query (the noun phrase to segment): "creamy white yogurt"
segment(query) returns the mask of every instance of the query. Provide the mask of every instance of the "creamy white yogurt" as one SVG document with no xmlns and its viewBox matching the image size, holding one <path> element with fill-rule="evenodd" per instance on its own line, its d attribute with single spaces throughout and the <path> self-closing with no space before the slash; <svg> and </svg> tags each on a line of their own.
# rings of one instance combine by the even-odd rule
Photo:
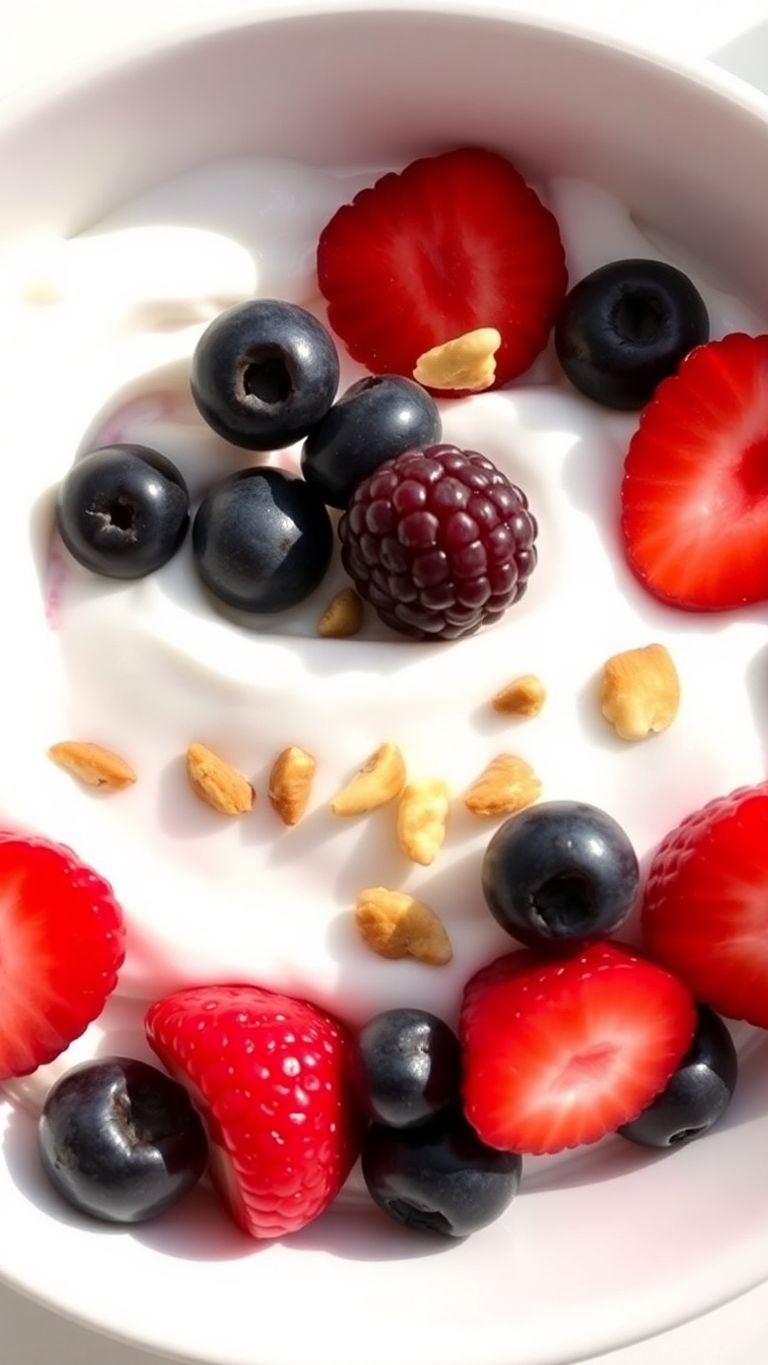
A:
<svg viewBox="0 0 768 1365">
<path fill-rule="evenodd" d="M 525 489 L 540 524 L 540 563 L 525 597 L 497 626 L 465 641 L 443 646 L 399 641 L 369 615 L 362 636 L 346 641 L 316 639 L 316 620 L 344 577 L 337 562 L 319 590 L 297 610 L 240 627 L 218 613 L 194 574 L 189 541 L 168 567 L 133 584 L 90 576 L 50 541 L 53 490 L 77 452 L 114 440 L 152 444 L 178 464 L 197 500 L 218 477 L 261 458 L 228 446 L 203 425 L 187 394 L 188 361 L 202 327 L 221 307 L 252 294 L 287 296 L 323 314 L 311 266 L 318 231 L 337 206 L 371 180 L 261 160 L 242 160 L 195 173 L 146 195 L 72 243 L 40 243 L 4 264 L 3 291 L 15 323 L 12 458 L 20 462 L 18 510 L 2 508 L 2 531 L 20 566 L 9 617 L 19 677 L 11 681 L 4 761 L 0 768 L 0 815 L 70 843 L 112 881 L 130 925 L 120 995 L 145 1002 L 183 984 L 248 980 L 305 995 L 355 1022 L 389 1005 L 421 1005 L 454 1020 L 464 980 L 481 964 L 513 946 L 484 907 L 480 890 L 481 853 L 495 827 L 464 813 L 459 794 L 494 754 L 509 750 L 527 758 L 542 778 L 544 798 L 579 798 L 602 806 L 624 825 L 642 858 L 685 813 L 712 796 L 764 777 L 766 639 L 760 611 L 701 617 L 663 608 L 634 583 L 619 544 L 618 498 L 623 456 L 636 419 L 606 412 L 567 389 L 549 352 L 512 389 L 441 404 L 445 439 L 484 452 Z M 343 821 L 328 810 L 334 792 L 383 739 L 400 743 L 412 776 L 444 776 L 456 794 L 445 848 L 429 870 L 408 864 L 396 848 L 393 808 Z M 684 704 L 669 732 L 634 746 L 618 741 L 599 713 L 596 676 L 606 656 L 656 640 L 667 644 L 681 672 Z M 377 958 L 358 939 L 350 910 L 359 889 L 376 883 L 412 890 L 440 912 L 454 944 L 454 961 L 443 969 Z M 572 281 L 611 258 L 662 255 L 616 200 L 595 185 L 563 178 L 542 188 L 561 225 Z M 257 807 L 241 820 L 227 821 L 202 805 L 188 789 L 182 756 L 190 740 L 204 741 L 255 780 Z M 96 740 L 126 755 L 140 774 L 135 788 L 105 799 L 84 792 L 45 758 L 45 746 L 65 737 Z M 317 756 L 318 774 L 310 811 L 297 829 L 283 830 L 266 798 L 267 773 L 278 751 L 293 743 Z M 666 243 L 662 256 L 692 274 L 710 309 L 713 338 L 731 330 L 766 330 L 747 305 L 709 285 L 706 270 Z M 540 675 L 550 695 L 536 721 L 512 721 L 492 714 L 488 700 L 500 685 L 523 671 Z M 26 508 L 33 500 L 36 567 L 30 559 Z M 295 468 L 299 447 L 269 458 Z M 120 1051 L 128 1045 L 121 1003 Z M 361 372 L 346 362 L 345 384 Z"/>
</svg>

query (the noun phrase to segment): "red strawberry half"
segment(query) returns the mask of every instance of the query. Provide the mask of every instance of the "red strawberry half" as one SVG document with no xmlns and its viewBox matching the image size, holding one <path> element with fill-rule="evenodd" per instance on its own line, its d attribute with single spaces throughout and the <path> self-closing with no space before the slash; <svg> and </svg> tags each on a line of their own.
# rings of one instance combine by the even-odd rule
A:
<svg viewBox="0 0 768 1365">
<path fill-rule="evenodd" d="M 117 982 L 117 973 L 124 959 L 124 931 L 121 912 L 107 883 L 79 861 L 70 850 L 40 838 L 25 838 L 4 834 L 0 838 L 0 1080 L 25 1075 L 57 1057 L 99 1014 Z"/>
<path fill-rule="evenodd" d="M 685 980 L 697 998 L 727 1016 L 768 1028 L 768 783 L 717 799 L 687 818 L 664 839 L 652 863 L 643 903 L 643 930 L 649 950 Z"/>
<path fill-rule="evenodd" d="M 330 323 L 353 357 L 375 373 L 412 374 L 420 355 L 430 349 L 479 328 L 496 327 L 503 338 L 496 359 L 495 387 L 524 372 L 545 345 L 568 284 L 557 222 L 507 159 L 487 150 L 463 149 L 413 162 L 401 174 L 389 173 L 337 212 L 320 236 L 317 259 L 320 288 L 328 301 Z"/>
<path fill-rule="evenodd" d="M 677 375 L 663 381 L 642 414 L 626 459 L 622 498 L 622 523 L 629 563 L 641 582 L 658 598 L 689 610 L 718 611 L 768 599 L 768 336 L 751 337 L 735 333 L 694 350 L 682 363 Z"/>
<path fill-rule="evenodd" d="M 528 949 L 502 957 L 477 974 L 466 986 L 461 1019 L 461 1035 L 464 1048 L 464 1094 L 466 1115 L 486 1145 L 525 1153 L 551 1153 L 597 1140 L 638 1116 L 663 1088 L 690 1045 L 696 1022 L 695 1006 L 685 986 L 668 972 L 618 944 L 601 942 L 568 959 L 553 959 Z"/>
<path fill-rule="evenodd" d="M 173 1076 L 186 1085 L 208 1128 L 213 1178 L 239 1226 L 254 1238 L 266 1239 L 297 1231 L 324 1211 L 342 1186 L 358 1153 L 359 1124 L 349 1095 L 347 1073 L 348 1040 L 342 1025 L 309 1004 L 246 984 L 185 989 L 153 1005 L 145 1021 L 149 1042 Z"/>
</svg>

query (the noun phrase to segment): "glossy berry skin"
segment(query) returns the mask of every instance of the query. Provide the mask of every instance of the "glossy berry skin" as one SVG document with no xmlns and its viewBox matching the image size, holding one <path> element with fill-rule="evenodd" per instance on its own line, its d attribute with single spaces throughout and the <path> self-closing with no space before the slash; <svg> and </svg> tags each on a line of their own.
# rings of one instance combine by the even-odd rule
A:
<svg viewBox="0 0 768 1365">
<path fill-rule="evenodd" d="M 185 989 L 152 1005 L 146 1017 L 147 1039 L 168 1070 L 189 1089 L 206 1126 L 211 1146 L 211 1173 L 222 1197 L 240 1228 L 255 1239 L 269 1239 L 297 1231 L 322 1213 L 337 1195 L 358 1154 L 361 1122 L 350 1092 L 348 1035 L 342 1025 L 312 1004 L 253 986 L 223 985 Z"/>
<path fill-rule="evenodd" d="M 554 950 L 576 946 L 608 935 L 627 917 L 637 896 L 639 876 L 637 857 L 627 835 L 614 819 L 601 810 L 585 803 L 562 801 L 537 804 L 508 819 L 493 835 L 483 859 L 482 882 L 484 896 L 494 918 L 515 938 L 528 946 Z"/>
<path fill-rule="evenodd" d="M 324 417 L 333 402 L 339 379 L 338 355 L 329 332 L 313 315 L 297 305 L 278 300 L 258 299 L 233 306 L 212 321 L 199 340 L 193 356 L 190 382 L 193 399 L 206 422 L 223 438 L 236 445 L 250 449 L 273 450 L 299 441 Z"/>
<path fill-rule="evenodd" d="M 376 1015 L 360 1030 L 353 1052 L 353 1068 L 360 1105 L 372 1120 L 394 1127 L 407 1127 L 427 1121 L 457 1099 L 460 1090 L 461 1062 L 458 1040 L 452 1030 L 438 1017 L 420 1009 L 393 1009 Z"/>
<path fill-rule="evenodd" d="M 741 1019 L 762 1028 L 768 1028 L 768 958 L 764 950 L 768 932 L 768 782 L 743 788 L 712 801 L 688 816 L 664 838 L 651 863 L 643 898 L 642 929 L 649 952 L 685 980 L 694 997 L 728 1018 Z"/>
<path fill-rule="evenodd" d="M 57 503 L 57 525 L 65 546 L 76 560 L 94 573 L 118 579 L 138 579 L 162 567 L 179 549 L 189 525 L 189 494 L 183 478 L 172 462 L 157 452 L 141 445 L 122 444 L 98 449 L 78 460 L 62 482 Z"/>
<path fill-rule="evenodd" d="M 381 466 L 373 475 L 358 485 L 339 525 L 343 563 L 361 596 L 373 605 L 383 622 L 398 632 L 420 639 L 444 640 L 461 638 L 496 620 L 523 595 L 537 560 L 535 541 L 538 527 L 523 493 L 483 455 L 443 444 L 409 452 Z"/>
<path fill-rule="evenodd" d="M 442 428 L 437 406 L 426 390 L 412 380 L 398 375 L 383 375 L 364 378 L 351 386 L 309 435 L 303 449 L 301 465 L 304 477 L 329 506 L 346 508 L 357 484 L 374 473 L 379 466 L 411 449 L 430 445 L 440 440 Z"/>
<path fill-rule="evenodd" d="M 228 606 L 250 613 L 274 613 L 297 605 L 319 585 L 329 565 L 333 542 L 332 525 L 322 500 L 300 479 L 275 468 L 254 468 L 225 478 L 212 489 L 199 508 L 193 526 L 193 549 L 197 570 L 208 589 Z"/>
<path fill-rule="evenodd" d="M 39 837 L 2 834 L 0 838 L 0 1080 L 30 1074 L 39 1066 L 52 1061 L 97 1018 L 116 985 L 125 950 L 125 932 L 122 913 L 109 884 L 67 848 Z"/>
<path fill-rule="evenodd" d="M 735 1089 L 738 1071 L 737 1053 L 728 1029 L 718 1015 L 705 1006 L 699 1006 L 697 1028 L 691 1047 L 659 1096 L 637 1119 L 618 1130 L 622 1136 L 640 1145 L 658 1148 L 670 1148 L 684 1145 L 706 1134 L 722 1117 L 729 1105 Z"/>
<path fill-rule="evenodd" d="M 156 1068 L 143 1062 L 116 1056 L 85 1063 L 66 1073 L 48 1093 L 39 1122 L 39 1146 L 44 1170 L 59 1193 L 78 1210 L 107 1222 L 133 1224 L 153 1219 L 179 1200 L 198 1181 L 207 1164 L 207 1143 L 203 1126 L 184 1089 Z"/>
<path fill-rule="evenodd" d="M 660 381 L 673 374 L 689 351 L 709 340 L 709 321 L 705 304 L 692 282 L 682 272 L 668 264 L 652 260 L 634 259 L 614 261 L 596 270 L 577 283 L 567 296 L 555 330 L 556 351 L 565 373 L 576 388 L 601 405 L 617 409 L 639 409 L 649 400 Z"/>
<path fill-rule="evenodd" d="M 391 1218 L 413 1230 L 454 1238 L 464 1238 L 493 1222 L 505 1211 L 518 1191 L 523 1163 L 518 1155 L 486 1147 L 456 1108 L 447 1110 L 427 1124 L 400 1130 L 377 1124 L 372 1125 L 363 1141 L 362 1168 L 367 1188 L 378 1207 Z"/>
</svg>

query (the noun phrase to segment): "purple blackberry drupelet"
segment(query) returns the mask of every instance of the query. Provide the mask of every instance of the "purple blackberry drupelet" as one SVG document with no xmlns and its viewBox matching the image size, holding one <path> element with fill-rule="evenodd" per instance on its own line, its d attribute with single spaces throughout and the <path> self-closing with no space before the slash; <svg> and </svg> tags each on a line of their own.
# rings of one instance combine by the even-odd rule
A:
<svg viewBox="0 0 768 1365">
<path fill-rule="evenodd" d="M 384 623 L 402 633 L 421 639 L 459 639 L 496 620 L 521 597 L 537 561 L 535 542 L 537 526 L 524 494 L 482 454 L 443 444 L 410 451 L 386 463 L 358 485 L 339 525 L 343 563 L 360 594 L 373 605 Z"/>
</svg>

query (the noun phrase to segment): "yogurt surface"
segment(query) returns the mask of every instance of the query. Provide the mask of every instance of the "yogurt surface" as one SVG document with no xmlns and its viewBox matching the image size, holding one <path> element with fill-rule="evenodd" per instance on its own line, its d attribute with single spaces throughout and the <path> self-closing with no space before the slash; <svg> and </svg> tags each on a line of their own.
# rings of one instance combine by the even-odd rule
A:
<svg viewBox="0 0 768 1365">
<path fill-rule="evenodd" d="M 332 594 L 347 581 L 336 557 L 324 584 L 299 609 L 243 624 L 220 614 L 195 575 L 189 539 L 166 568 L 132 584 L 92 576 L 68 557 L 51 530 L 56 485 L 78 453 L 116 441 L 152 445 L 179 465 L 195 502 L 228 472 L 265 461 L 296 470 L 300 446 L 265 457 L 229 446 L 206 428 L 188 396 L 188 363 L 202 328 L 223 307 L 255 295 L 289 298 L 324 316 L 312 267 L 317 236 L 330 215 L 376 174 L 343 175 L 275 161 L 243 159 L 202 169 L 147 193 L 73 241 L 38 241 L 1 263 L 0 286 L 12 323 L 5 340 L 15 497 L 0 512 L 18 573 L 9 610 L 14 662 L 0 771 L 0 817 L 67 842 L 112 882 L 129 920 L 128 953 L 116 1005 L 124 1034 L 132 997 L 138 1022 L 144 1003 L 184 984 L 246 980 L 307 996 L 355 1023 L 386 1007 L 415 1004 L 454 1020 L 464 982 L 479 966 L 514 946 L 485 909 L 480 889 L 482 851 L 496 826 L 465 813 L 460 794 L 493 756 L 506 750 L 528 759 L 542 780 L 544 799 L 581 799 L 605 808 L 624 826 L 643 860 L 669 828 L 704 800 L 763 777 L 768 664 L 763 611 L 696 616 L 663 607 L 641 589 L 626 568 L 618 531 L 622 462 L 637 416 L 609 413 L 569 389 L 550 350 L 510 389 L 441 403 L 444 440 L 483 452 L 526 491 L 540 526 L 539 564 L 524 598 L 496 626 L 454 645 L 405 642 L 381 627 L 370 608 L 362 634 L 351 640 L 317 639 L 316 624 Z M 690 274 L 709 308 L 712 334 L 766 331 L 765 321 L 709 280 L 706 268 L 631 219 L 622 204 L 594 184 L 561 178 L 539 188 L 561 227 L 571 282 L 612 259 L 637 256 L 665 259 Z M 401 745 L 411 777 L 443 777 L 454 793 L 446 844 L 431 869 L 408 863 L 396 847 L 394 806 L 354 820 L 333 817 L 328 801 L 385 739 Z M 618 740 L 600 714 L 598 673 L 608 655 L 655 641 L 666 644 L 682 676 L 683 706 L 670 731 L 634 746 Z M 360 889 L 375 884 L 410 890 L 440 913 L 453 942 L 454 960 L 443 968 L 380 959 L 360 942 L 350 910 Z M 207 744 L 253 780 L 258 802 L 249 816 L 229 822 L 199 802 L 187 785 L 183 753 L 193 739 Z M 64 738 L 94 740 L 125 755 L 139 774 L 134 788 L 106 799 L 83 790 L 45 758 L 46 746 Z M 319 766 L 309 813 L 296 829 L 283 829 L 267 801 L 267 776 L 278 751 L 294 743 L 313 753 Z M 523 722 L 492 713 L 489 700 L 502 684 L 529 671 L 542 677 L 549 698 L 539 719 Z M 102 1024 L 55 1065 L 64 1070 L 105 1031 Z M 341 347 L 343 387 L 361 375 Z"/>
</svg>

